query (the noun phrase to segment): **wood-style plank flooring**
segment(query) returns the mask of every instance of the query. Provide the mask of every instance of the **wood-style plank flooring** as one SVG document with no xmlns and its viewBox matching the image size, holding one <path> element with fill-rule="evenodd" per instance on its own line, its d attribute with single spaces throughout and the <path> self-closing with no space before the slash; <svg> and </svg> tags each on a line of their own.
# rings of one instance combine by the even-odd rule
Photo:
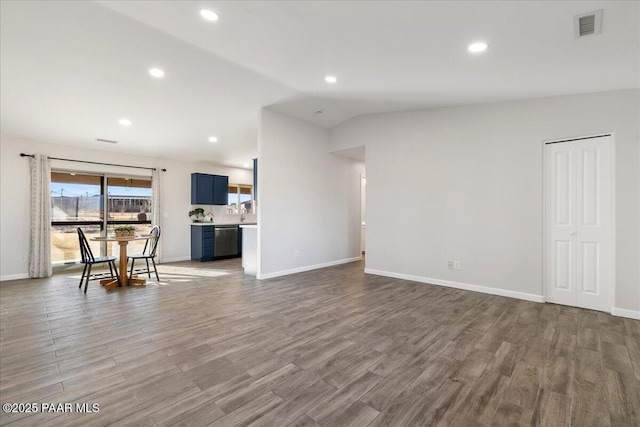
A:
<svg viewBox="0 0 640 427">
<path fill-rule="evenodd" d="M 100 412 L 74 413 L 0 414 L 0 424 L 36 426 L 164 425 L 261 426 L 636 426 L 640 425 L 640 322 L 598 312 L 548 304 L 535 303 L 363 274 L 360 262 L 259 282 L 242 274 L 239 259 L 212 263 L 173 263 L 159 266 L 162 282 L 107 291 L 92 281 L 86 295 L 78 289 L 79 272 L 59 274 L 47 279 L 6 282 L 0 283 L 0 399 L 2 403 L 98 403 Z"/>
</svg>

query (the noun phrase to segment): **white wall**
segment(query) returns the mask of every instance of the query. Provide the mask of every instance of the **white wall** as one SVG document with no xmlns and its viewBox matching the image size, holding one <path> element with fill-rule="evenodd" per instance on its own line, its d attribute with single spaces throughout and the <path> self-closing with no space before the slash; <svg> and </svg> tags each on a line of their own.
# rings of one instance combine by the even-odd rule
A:
<svg viewBox="0 0 640 427">
<path fill-rule="evenodd" d="M 640 90 L 626 90 L 513 102 L 362 116 L 340 125 L 330 132 L 331 151 L 336 151 L 365 145 L 367 162 L 367 271 L 456 286 L 477 285 L 483 288 L 467 288 L 541 301 L 543 293 L 543 218 L 542 213 L 543 141 L 562 138 L 614 132 L 616 173 L 615 178 L 616 266 L 615 307 L 623 314 L 640 316 L 640 153 Z M 446 260 L 460 260 L 463 268 L 457 271 L 447 269 Z"/>
<path fill-rule="evenodd" d="M 208 163 L 189 163 L 166 159 L 125 155 L 110 152 L 37 142 L 8 135 L 1 134 L 0 142 L 0 279 L 5 280 L 27 277 L 30 227 L 30 204 L 29 163 L 28 159 L 19 157 L 19 153 L 24 152 L 29 154 L 40 153 L 55 157 L 101 162 L 163 168 L 168 170 L 162 174 L 162 255 L 161 262 L 190 259 L 190 223 L 187 212 L 191 209 L 190 198 L 190 175 L 194 172 L 228 175 L 231 183 L 252 184 L 252 171 L 248 170 L 218 166 Z M 72 167 L 78 170 L 98 172 L 116 172 L 134 175 L 148 175 L 148 171 L 125 168 L 117 168 L 86 164 L 52 161 L 52 165 Z"/>
<path fill-rule="evenodd" d="M 360 259 L 359 204 L 359 169 L 357 163 L 349 159 L 333 155 L 328 152 L 328 131 L 265 108 L 262 112 L 258 146 L 259 165 L 258 170 L 258 184 L 259 257 L 258 278 L 266 278 Z"/>
</svg>

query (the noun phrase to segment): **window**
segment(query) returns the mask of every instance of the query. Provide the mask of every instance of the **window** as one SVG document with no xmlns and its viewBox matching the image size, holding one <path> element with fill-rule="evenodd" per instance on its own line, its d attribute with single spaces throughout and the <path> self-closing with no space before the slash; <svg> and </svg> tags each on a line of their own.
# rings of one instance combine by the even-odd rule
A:
<svg viewBox="0 0 640 427">
<path fill-rule="evenodd" d="M 113 227 L 120 225 L 135 225 L 137 233 L 144 234 L 151 230 L 152 191 L 150 178 L 130 177 L 118 177 L 58 171 L 51 171 L 51 215 L 52 265 L 57 266 L 65 264 L 74 264 L 80 261 L 80 255 L 76 228 L 81 227 L 85 233 L 92 251 L 96 257 L 116 253 L 119 247 L 109 242 L 103 243 L 91 241 L 90 239 L 113 231 Z M 132 251 L 142 251 L 144 241 L 129 243 Z"/>
<path fill-rule="evenodd" d="M 253 205 L 252 186 L 243 184 L 229 184 L 228 197 L 228 205 L 233 211 L 233 213 L 253 213 Z M 241 211 L 238 211 L 237 206 L 241 206 Z"/>
</svg>

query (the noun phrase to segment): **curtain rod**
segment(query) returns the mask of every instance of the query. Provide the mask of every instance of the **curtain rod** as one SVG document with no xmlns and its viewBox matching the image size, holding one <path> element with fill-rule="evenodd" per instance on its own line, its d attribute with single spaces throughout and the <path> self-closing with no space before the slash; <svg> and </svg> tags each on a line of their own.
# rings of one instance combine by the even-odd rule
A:
<svg viewBox="0 0 640 427">
<path fill-rule="evenodd" d="M 123 167 L 142 169 L 151 170 L 156 170 L 156 168 L 145 167 L 126 165 L 98 162 L 86 161 L 70 159 L 51 157 L 47 156 L 48 159 L 75 162 L 92 164 L 112 166 Z M 20 157 L 35 157 L 31 154 L 20 153 Z M 165 172 L 167 170 L 163 168 L 161 171 Z"/>
</svg>

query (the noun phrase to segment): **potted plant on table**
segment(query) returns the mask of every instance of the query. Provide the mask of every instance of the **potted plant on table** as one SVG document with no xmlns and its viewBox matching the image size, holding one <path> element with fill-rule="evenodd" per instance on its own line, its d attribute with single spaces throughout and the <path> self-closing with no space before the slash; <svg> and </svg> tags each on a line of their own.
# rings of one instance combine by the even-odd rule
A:
<svg viewBox="0 0 640 427">
<path fill-rule="evenodd" d="M 116 226 L 114 229 L 114 230 L 116 237 L 123 237 L 126 235 L 128 235 L 128 230 L 127 226 Z"/>
<path fill-rule="evenodd" d="M 123 226 L 118 226 L 114 228 L 115 233 L 116 237 L 136 236 L 135 235 L 135 226 L 127 225 Z"/>
</svg>

